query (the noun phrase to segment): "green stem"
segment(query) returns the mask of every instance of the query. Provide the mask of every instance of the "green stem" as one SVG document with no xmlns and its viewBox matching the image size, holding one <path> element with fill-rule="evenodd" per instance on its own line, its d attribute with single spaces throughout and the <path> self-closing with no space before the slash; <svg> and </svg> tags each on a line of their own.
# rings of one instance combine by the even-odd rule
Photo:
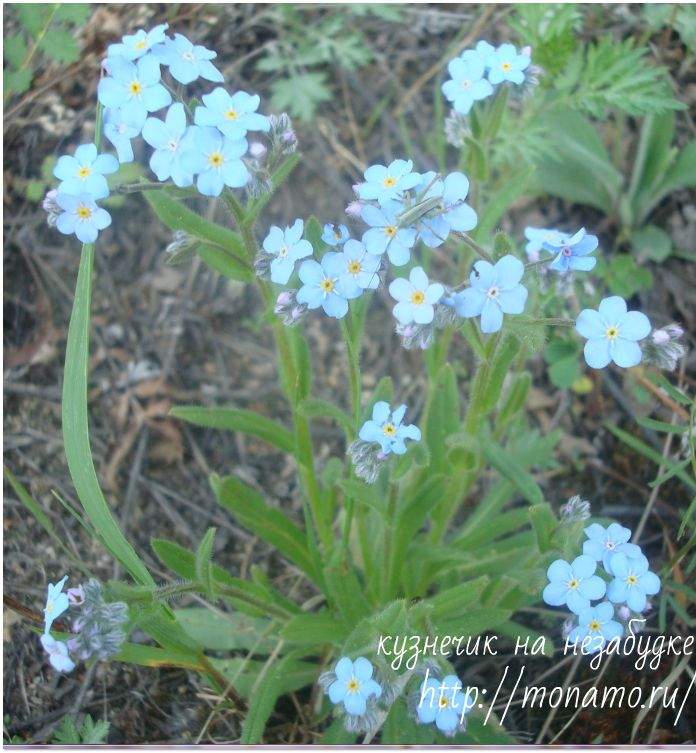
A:
<svg viewBox="0 0 696 753">
<path fill-rule="evenodd" d="M 361 380 L 359 360 L 359 352 L 354 343 L 349 326 L 344 318 L 340 322 L 347 352 L 351 401 L 354 423 L 354 434 L 358 433 L 361 416 Z"/>
<path fill-rule="evenodd" d="M 394 540 L 396 529 L 396 514 L 398 494 L 398 485 L 395 483 L 391 485 L 388 502 L 385 523 L 384 551 L 383 568 L 383 579 L 382 598 L 383 602 L 390 598 L 393 586 L 392 582 L 393 578 L 394 560 Z"/>
</svg>

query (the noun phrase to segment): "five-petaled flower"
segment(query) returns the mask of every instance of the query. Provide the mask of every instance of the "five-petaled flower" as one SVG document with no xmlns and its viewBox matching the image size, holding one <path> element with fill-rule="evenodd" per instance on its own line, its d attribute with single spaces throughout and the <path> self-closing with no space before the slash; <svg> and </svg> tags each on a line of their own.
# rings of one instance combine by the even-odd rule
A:
<svg viewBox="0 0 696 753">
<path fill-rule="evenodd" d="M 48 584 L 46 604 L 44 610 L 44 616 L 45 622 L 44 629 L 44 633 L 49 633 L 54 620 L 66 611 L 69 607 L 69 599 L 67 594 L 63 592 L 63 588 L 68 579 L 67 574 L 56 584 Z"/>
<path fill-rule="evenodd" d="M 391 263 L 396 266 L 402 266 L 410 261 L 410 250 L 416 242 L 417 232 L 413 227 L 400 227 L 398 215 L 402 207 L 397 201 L 392 201 L 381 207 L 366 204 L 361 207 L 361 218 L 371 227 L 362 236 L 362 241 L 369 253 L 377 255 L 382 255 L 386 252 Z"/>
<path fill-rule="evenodd" d="M 406 325 L 414 322 L 418 324 L 427 324 L 434 320 L 434 305 L 443 297 L 445 290 L 441 283 L 430 283 L 428 278 L 422 267 L 415 267 L 411 270 L 408 280 L 404 278 L 398 278 L 392 281 L 389 286 L 389 293 L 397 302 L 393 309 L 394 316 L 401 324 Z"/>
<path fill-rule="evenodd" d="M 427 677 L 423 682 L 420 688 L 420 696 L 416 711 L 419 723 L 428 724 L 434 722 L 437 728 L 446 735 L 452 735 L 457 731 L 464 716 L 473 708 L 474 702 L 468 690 L 465 694 L 462 688 L 462 684 L 456 675 L 447 675 L 441 681 L 432 677 Z"/>
<path fill-rule="evenodd" d="M 620 638 L 623 634 L 623 628 L 620 623 L 612 619 L 614 612 L 613 605 L 606 600 L 593 607 L 589 607 L 580 611 L 578 625 L 570 631 L 568 638 L 570 642 L 582 644 L 584 653 L 594 653 L 602 649 L 607 642 Z"/>
<path fill-rule="evenodd" d="M 199 192 L 206 196 L 219 196 L 225 186 L 236 188 L 246 185 L 251 177 L 241 157 L 246 153 L 248 146 L 246 139 L 230 140 L 213 127 L 197 126 L 191 141 L 192 147 L 182 154 L 180 163 L 183 169 L 197 175 L 196 185 Z"/>
<path fill-rule="evenodd" d="M 541 250 L 545 248 L 547 244 L 553 247 L 560 247 L 564 241 L 568 239 L 568 235 L 565 233 L 556 229 L 546 228 L 536 228 L 529 226 L 524 229 L 524 234 L 527 239 L 525 250 L 529 259 L 534 262 L 539 259 Z"/>
<path fill-rule="evenodd" d="M 176 33 L 174 39 L 166 38 L 162 44 L 153 47 L 153 55 L 163 64 L 168 66 L 170 74 L 179 82 L 186 85 L 191 83 L 200 77 L 213 82 L 223 82 L 223 76 L 210 61 L 217 57 L 217 53 L 200 45 L 195 45 L 182 34 Z"/>
<path fill-rule="evenodd" d="M 153 117 L 147 118 L 142 130 L 143 139 L 155 149 L 149 160 L 150 167 L 160 181 L 164 181 L 171 177 L 176 186 L 185 187 L 193 184 L 193 172 L 182 165 L 182 156 L 185 152 L 196 148 L 195 142 L 197 129 L 188 127 L 184 107 L 182 103 L 174 103 L 168 110 L 164 121 Z"/>
<path fill-rule="evenodd" d="M 488 78 L 491 83 L 496 85 L 501 83 L 507 81 L 517 84 L 523 84 L 525 76 L 524 71 L 531 63 L 529 55 L 518 53 L 516 47 L 509 43 L 501 44 L 487 59 L 487 63 L 490 67 L 488 74 Z"/>
<path fill-rule="evenodd" d="M 107 59 L 107 67 L 110 75 L 101 79 L 98 85 L 98 99 L 106 108 L 121 108 L 127 116 L 137 118 L 149 112 L 154 112 L 168 106 L 172 100 L 170 93 L 160 82 L 160 64 L 154 56 L 148 55 L 134 62 L 119 57 Z"/>
<path fill-rule="evenodd" d="M 423 217 L 419 224 L 419 236 L 428 247 L 435 248 L 442 244 L 447 238 L 451 230 L 466 232 L 474 228 L 477 223 L 477 214 L 465 201 L 469 188 L 469 180 L 463 173 L 459 172 L 449 173 L 443 180 L 434 180 L 435 173 L 426 173 L 421 183 L 427 190 L 422 200 L 439 199 L 438 204 Z"/>
<path fill-rule="evenodd" d="M 348 303 L 340 284 L 340 279 L 346 270 L 343 255 L 337 252 L 326 252 L 319 263 L 313 259 L 302 262 L 299 271 L 300 280 L 305 284 L 297 292 L 297 302 L 306 304 L 309 309 L 315 309 L 321 307 L 327 315 L 336 318 L 342 318 L 348 312 Z"/>
<path fill-rule="evenodd" d="M 606 584 L 604 580 L 595 574 L 596 562 L 591 556 L 581 555 L 569 563 L 561 559 L 553 561 L 546 572 L 549 582 L 543 592 L 543 601 L 552 606 L 560 606 L 566 604 L 571 611 L 577 614 L 590 606 L 590 600 L 602 598 L 606 590 Z"/>
<path fill-rule="evenodd" d="M 449 62 L 448 68 L 451 78 L 443 83 L 442 90 L 446 98 L 452 103 L 455 111 L 465 115 L 469 113 L 475 101 L 485 99 L 493 93 L 493 88 L 491 84 L 485 77 L 486 67 L 484 57 L 475 53 L 471 56 L 455 58 Z"/>
<path fill-rule="evenodd" d="M 131 140 L 140 134 L 146 119 L 146 113 L 142 111 L 129 112 L 120 108 L 106 108 L 104 115 L 104 135 L 113 145 L 117 152 L 118 162 L 123 163 L 133 162 L 134 157 Z"/>
<path fill-rule="evenodd" d="M 88 194 L 83 194 L 76 196 L 59 192 L 56 198 L 57 203 L 63 211 L 56 219 L 56 227 L 63 234 L 75 234 L 78 239 L 84 243 L 91 243 L 95 241 L 99 231 L 111 225 L 111 217 L 107 211 L 97 206 L 92 196 Z"/>
<path fill-rule="evenodd" d="M 324 226 L 321 238 L 323 242 L 330 246 L 342 246 L 350 237 L 350 232 L 345 224 L 341 224 L 337 226 L 327 222 Z"/>
<path fill-rule="evenodd" d="M 358 185 L 357 190 L 359 197 L 364 200 L 376 200 L 382 205 L 392 200 L 399 200 L 404 192 L 416 186 L 421 181 L 421 175 L 412 171 L 413 165 L 411 160 L 396 159 L 387 166 L 379 164 L 368 167 L 364 174 L 365 182 Z"/>
<path fill-rule="evenodd" d="M 336 677 L 335 681 L 328 687 L 328 694 L 332 703 L 337 704 L 342 703 L 347 714 L 354 716 L 361 716 L 366 712 L 368 699 L 372 697 L 376 699 L 382 695 L 382 688 L 373 678 L 373 664 L 367 659 L 359 656 L 354 662 L 347 657 L 342 657 L 338 661 L 334 670 Z"/>
<path fill-rule="evenodd" d="M 309 241 L 302 239 L 304 224 L 302 219 L 296 219 L 292 226 L 287 227 L 283 230 L 277 226 L 272 226 L 263 242 L 264 251 L 276 257 L 270 263 L 271 281 L 278 284 L 286 284 L 290 278 L 294 269 L 295 262 L 312 254 L 313 250 Z"/>
<path fill-rule="evenodd" d="M 553 253 L 555 257 L 548 267 L 562 273 L 570 271 L 590 271 L 596 266 L 596 258 L 590 255 L 597 249 L 598 241 L 596 236 L 586 234 L 584 227 L 573 235 L 561 239 L 545 240 L 543 244 L 544 248 Z"/>
<path fill-rule="evenodd" d="M 70 658 L 67 644 L 57 640 L 47 633 L 44 633 L 40 639 L 43 647 L 49 655 L 49 662 L 57 671 L 64 672 L 70 672 L 76 665 Z"/>
<path fill-rule="evenodd" d="M 364 423 L 359 432 L 359 439 L 368 442 L 375 442 L 379 444 L 384 455 L 392 453 L 402 456 L 406 451 L 405 440 L 409 439 L 420 442 L 421 437 L 420 429 L 412 424 L 405 426 L 402 422 L 407 408 L 406 405 L 401 405 L 392 412 L 388 403 L 380 400 L 373 406 L 372 418 Z"/>
<path fill-rule="evenodd" d="M 646 607 L 648 595 L 654 595 L 658 593 L 661 585 L 659 577 L 653 572 L 649 570 L 649 564 L 647 558 L 641 554 L 635 557 L 631 557 L 622 552 L 618 552 L 611 557 L 609 564 L 609 571 L 614 577 L 607 589 L 607 598 L 614 603 L 625 603 L 635 612 L 642 612 Z"/>
<path fill-rule="evenodd" d="M 267 117 L 257 112 L 261 98 L 257 95 L 251 95 L 243 91 L 238 91 L 231 96 L 223 87 L 216 87 L 212 92 L 202 96 L 204 106 L 195 107 L 194 121 L 197 125 L 217 127 L 228 139 L 237 140 L 245 137 L 248 131 L 269 131 L 270 123 Z"/>
<path fill-rule="evenodd" d="M 611 558 L 615 553 L 620 552 L 632 557 L 637 556 L 641 553 L 640 549 L 637 545 L 628 543 L 631 535 L 631 531 L 617 523 L 611 523 L 607 528 L 595 523 L 584 529 L 588 539 L 583 544 L 583 553 L 592 557 L 597 561 L 601 561 L 605 570 L 609 571 L 609 563 Z"/>
<path fill-rule="evenodd" d="M 524 266 L 520 260 L 511 255 L 505 255 L 493 265 L 484 260 L 477 261 L 470 276 L 470 287 L 454 295 L 455 309 L 460 316 L 467 318 L 481 316 L 481 330 L 484 334 L 497 332 L 502 326 L 504 314 L 522 314 L 529 292 L 520 282 L 524 272 Z"/>
<path fill-rule="evenodd" d="M 381 264 L 380 258 L 367 252 L 363 243 L 353 239 L 349 239 L 344 244 L 341 253 L 343 261 L 343 272 L 339 278 L 339 286 L 345 297 L 349 299 L 358 298 L 366 289 L 377 289 L 379 282 L 379 271 Z"/>
<path fill-rule="evenodd" d="M 62 181 L 58 188 L 59 193 L 75 195 L 84 194 L 90 195 L 94 199 L 106 198 L 109 194 L 107 179 L 103 176 L 116 172 L 119 168 L 119 161 L 111 154 L 98 154 L 96 144 L 90 143 L 78 146 L 73 156 L 64 155 L 59 158 L 52 173 Z"/>
<path fill-rule="evenodd" d="M 130 35 L 125 35 L 120 43 L 115 43 L 108 46 L 107 51 L 107 55 L 111 58 L 118 57 L 122 57 L 132 61 L 144 56 L 153 46 L 164 42 L 166 38 L 165 31 L 169 28 L 167 23 L 155 26 L 152 30 L 148 31 L 141 29 L 134 34 Z"/>
<path fill-rule="evenodd" d="M 584 348 L 584 354 L 587 364 L 593 368 L 599 369 L 605 367 L 612 361 L 618 366 L 626 368 L 637 365 L 641 361 L 642 353 L 638 342 L 646 337 L 650 333 L 651 327 L 650 321 L 642 312 L 634 311 L 628 312 L 625 300 L 617 295 L 602 299 L 597 310 L 583 309 L 576 320 L 576 330 L 587 339 Z"/>
</svg>

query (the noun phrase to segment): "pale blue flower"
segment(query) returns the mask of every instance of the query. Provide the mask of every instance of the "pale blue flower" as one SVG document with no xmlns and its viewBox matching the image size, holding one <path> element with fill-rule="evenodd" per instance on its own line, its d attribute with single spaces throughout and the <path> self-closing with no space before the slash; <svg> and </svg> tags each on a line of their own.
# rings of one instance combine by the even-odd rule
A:
<svg viewBox="0 0 696 753">
<path fill-rule="evenodd" d="M 418 705 L 416 709 L 418 720 L 421 724 L 435 723 L 436 727 L 446 735 L 453 735 L 460 725 L 460 720 L 474 707 L 474 701 L 470 691 L 463 692 L 461 681 L 454 675 L 447 675 L 441 681 L 429 676 L 421 685 Z"/>
<path fill-rule="evenodd" d="M 107 68 L 110 75 L 101 79 L 98 85 L 98 99 L 106 108 L 121 108 L 127 116 L 137 118 L 149 112 L 154 112 L 168 106 L 172 100 L 170 93 L 160 82 L 160 66 L 156 58 L 150 54 L 134 62 L 119 57 L 107 59 Z"/>
<path fill-rule="evenodd" d="M 524 233 L 527 240 L 525 250 L 530 260 L 534 261 L 538 260 L 541 251 L 547 244 L 560 247 L 564 241 L 568 239 L 569 235 L 556 229 L 544 228 L 525 227 Z"/>
<path fill-rule="evenodd" d="M 410 250 L 416 242 L 417 232 L 413 227 L 400 227 L 398 215 L 401 210 L 401 205 L 397 202 L 390 202 L 381 207 L 366 204 L 361 207 L 361 218 L 371 227 L 362 236 L 362 242 L 370 254 L 381 255 L 387 252 L 390 262 L 396 266 L 402 266 L 410 261 Z"/>
<path fill-rule="evenodd" d="M 78 146 L 73 156 L 64 155 L 59 158 L 54 168 L 53 175 L 62 181 L 58 187 L 59 193 L 75 195 L 82 194 L 87 194 L 96 199 L 106 198 L 109 194 L 107 179 L 103 176 L 119 171 L 119 162 L 113 155 L 97 153 L 96 144 L 90 143 Z"/>
<path fill-rule="evenodd" d="M 293 225 L 282 230 L 279 226 L 272 226 L 263 242 L 264 251 L 276 257 L 270 263 L 271 279 L 276 284 L 286 284 L 292 274 L 296 261 L 312 255 L 313 249 L 309 241 L 302 239 L 304 224 L 302 219 L 296 219 Z"/>
<path fill-rule="evenodd" d="M 379 282 L 379 269 L 381 265 L 381 259 L 377 256 L 368 253 L 363 243 L 353 239 L 349 239 L 344 244 L 341 253 L 343 264 L 343 271 L 339 278 L 339 287 L 343 295 L 348 299 L 358 298 L 366 289 L 377 289 Z"/>
<path fill-rule="evenodd" d="M 373 406 L 372 419 L 365 422 L 359 432 L 359 438 L 366 442 L 375 442 L 379 444 L 384 455 L 392 453 L 402 456 L 406 451 L 406 439 L 420 441 L 421 437 L 420 429 L 414 425 L 404 425 L 402 422 L 407 408 L 406 405 L 401 405 L 392 412 L 388 402 L 379 401 Z"/>
<path fill-rule="evenodd" d="M 467 60 L 469 56 L 473 57 L 472 52 L 481 58 L 485 64 L 486 68 L 490 68 L 491 60 L 495 54 L 496 48 L 488 42 L 482 40 L 476 43 L 474 51 L 467 51 L 461 55 Z"/>
<path fill-rule="evenodd" d="M 470 287 L 454 295 L 455 309 L 460 316 L 467 318 L 481 316 L 481 332 L 492 333 L 499 331 L 502 325 L 504 314 L 522 314 L 527 299 L 528 291 L 520 282 L 524 272 L 524 266 L 520 260 L 511 255 L 505 255 L 493 265 L 484 260 L 477 261 L 470 276 Z"/>
<path fill-rule="evenodd" d="M 299 269 L 299 277 L 304 284 L 298 291 L 296 301 L 306 304 L 309 309 L 315 309 L 321 307 L 328 316 L 341 319 L 348 312 L 348 303 L 340 287 L 340 279 L 345 270 L 344 260 L 342 254 L 335 252 L 326 252 L 320 262 L 313 260 L 304 260 Z"/>
<path fill-rule="evenodd" d="M 569 634 L 568 638 L 570 642 L 581 644 L 585 640 L 584 652 L 589 654 L 595 653 L 604 647 L 607 642 L 620 638 L 623 634 L 623 628 L 620 623 L 612 619 L 614 612 L 613 605 L 606 600 L 593 607 L 589 607 L 580 611 L 578 624 Z"/>
<path fill-rule="evenodd" d="M 544 248 L 556 256 L 548 267 L 562 273 L 570 271 L 590 271 L 596 266 L 596 258 L 589 255 L 595 251 L 598 245 L 598 240 L 595 235 L 587 235 L 584 227 L 575 234 L 562 240 L 544 241 Z"/>
<path fill-rule="evenodd" d="M 197 129 L 187 127 L 187 121 L 183 103 L 174 103 L 168 110 L 164 121 L 153 117 L 147 118 L 142 130 L 143 139 L 155 149 L 149 160 L 150 167 L 160 181 L 164 181 L 171 177 L 174 183 L 180 187 L 186 187 L 193 184 L 193 172 L 182 165 L 182 157 L 187 151 L 197 149 Z"/>
<path fill-rule="evenodd" d="M 92 196 L 88 194 L 73 196 L 69 194 L 57 193 L 56 202 L 63 211 L 56 219 L 56 227 L 62 233 L 67 235 L 74 233 L 79 240 L 84 243 L 91 243 L 95 241 L 99 231 L 111 225 L 111 217 L 107 211 L 97 206 Z"/>
<path fill-rule="evenodd" d="M 488 78 L 491 83 L 495 85 L 502 83 L 504 81 L 509 81 L 516 84 L 522 84 L 525 78 L 524 71 L 530 64 L 531 61 L 529 55 L 518 53 L 516 47 L 508 42 L 498 47 L 495 52 L 489 57 L 487 62 L 490 67 L 488 74 Z"/>
<path fill-rule="evenodd" d="M 442 244 L 447 238 L 451 230 L 466 232 L 474 228 L 477 223 L 477 214 L 465 201 L 469 188 L 468 178 L 462 172 L 455 172 L 447 175 L 444 179 L 432 182 L 435 177 L 435 173 L 428 173 L 424 175 L 421 184 L 427 190 L 422 200 L 435 197 L 440 199 L 440 204 L 420 221 L 419 228 L 419 236 L 428 247 L 435 248 Z"/>
<path fill-rule="evenodd" d="M 382 693 L 382 688 L 373 678 L 373 664 L 364 657 L 359 657 L 353 662 L 347 657 L 342 657 L 338 661 L 334 670 L 336 677 L 335 681 L 328 687 L 328 694 L 332 703 L 337 704 L 342 703 L 347 714 L 354 716 L 362 716 L 366 711 L 368 698 L 379 698 Z"/>
<path fill-rule="evenodd" d="M 330 223 L 326 223 L 323 228 L 323 232 L 321 238 L 323 242 L 330 246 L 342 246 L 350 237 L 350 232 L 345 224 L 341 224 L 337 227 Z"/>
<path fill-rule="evenodd" d="M 376 200 L 382 205 L 394 200 L 398 200 L 404 192 L 414 187 L 420 182 L 421 176 L 412 171 L 413 165 L 412 161 L 398 159 L 393 161 L 387 166 L 379 164 L 368 167 L 364 174 L 365 182 L 358 185 L 357 190 L 359 197 L 364 200 Z"/>
<path fill-rule="evenodd" d="M 612 523 L 607 528 L 595 523 L 584 529 L 588 539 L 583 544 L 583 553 L 603 563 L 604 568 L 609 573 L 609 562 L 614 553 L 622 552 L 628 556 L 637 556 L 641 553 L 640 546 L 628 543 L 631 535 L 631 531 L 617 523 Z"/>
<path fill-rule="evenodd" d="M 444 286 L 439 283 L 430 283 L 428 278 L 422 267 L 415 267 L 411 270 L 408 280 L 404 278 L 398 278 L 392 281 L 389 286 L 389 293 L 397 302 L 393 309 L 394 316 L 403 326 L 414 322 L 418 324 L 427 324 L 433 321 L 434 315 L 434 306 L 442 297 L 444 293 Z"/>
<path fill-rule="evenodd" d="M 120 56 L 129 60 L 135 60 L 146 54 L 153 46 L 164 42 L 165 38 L 165 31 L 169 28 L 167 23 L 156 26 L 148 32 L 142 29 L 131 35 L 125 35 L 120 43 L 111 44 L 107 49 L 107 55 L 112 58 Z"/>
<path fill-rule="evenodd" d="M 485 77 L 485 61 L 483 57 L 474 52 L 467 57 L 463 55 L 450 61 L 448 65 L 448 70 L 451 78 L 443 83 L 442 88 L 443 93 L 448 100 L 453 103 L 453 107 L 455 111 L 464 115 L 468 114 L 475 101 L 485 99 L 493 93 L 493 88 L 491 84 Z"/>
<path fill-rule="evenodd" d="M 162 64 L 168 66 L 170 74 L 178 81 L 183 84 L 189 84 L 200 77 L 213 82 L 220 82 L 224 80 L 222 75 L 210 61 L 217 57 L 217 53 L 202 46 L 194 44 L 181 34 L 175 33 L 174 39 L 166 38 L 164 43 L 153 48 L 153 53 Z"/>
<path fill-rule="evenodd" d="M 75 664 L 70 658 L 67 644 L 55 639 L 48 633 L 44 633 L 40 639 L 43 647 L 48 654 L 50 663 L 57 671 L 64 672 L 69 672 L 74 669 Z"/>
<path fill-rule="evenodd" d="M 596 562 L 591 556 L 581 555 L 571 563 L 558 559 L 551 563 L 547 571 L 549 582 L 543 592 L 543 601 L 552 606 L 558 606 L 567 605 L 570 610 L 577 614 L 590 606 L 590 600 L 599 599 L 605 595 L 606 587 L 605 581 L 595 574 Z"/>
<path fill-rule="evenodd" d="M 146 119 L 146 113 L 142 111 L 129 112 L 119 108 L 107 108 L 104 113 L 104 135 L 113 145 L 116 150 L 119 162 L 123 164 L 134 161 L 134 155 L 131 140 L 140 134 Z"/>
<path fill-rule="evenodd" d="M 219 196 L 225 186 L 236 188 L 246 185 L 251 177 L 241 157 L 246 153 L 248 146 L 246 139 L 242 139 L 233 141 L 225 137 L 216 129 L 212 127 L 194 126 L 189 147 L 181 154 L 180 163 L 182 168 L 198 176 L 196 184 L 199 192 L 207 196 Z"/>
<path fill-rule="evenodd" d="M 68 595 L 63 592 L 63 588 L 68 579 L 67 574 L 56 584 L 48 584 L 46 604 L 44 610 L 44 616 L 45 622 L 44 629 L 44 633 L 49 633 L 54 620 L 66 611 L 69 607 L 69 602 Z"/>
<path fill-rule="evenodd" d="M 212 126 L 218 128 L 228 139 L 237 140 L 245 137 L 248 131 L 268 131 L 270 127 L 269 119 L 263 115 L 256 112 L 260 103 L 260 96 L 252 95 L 240 90 L 231 95 L 221 87 L 216 87 L 212 92 L 202 96 L 204 106 L 196 107 L 194 117 L 195 124 L 202 126 Z"/>
<path fill-rule="evenodd" d="M 617 295 L 602 299 L 597 310 L 583 309 L 576 320 L 576 330 L 587 339 L 584 348 L 584 354 L 587 364 L 593 368 L 599 369 L 605 367 L 612 361 L 618 366 L 628 368 L 637 365 L 642 360 L 642 352 L 638 342 L 646 337 L 650 333 L 651 327 L 650 321 L 642 312 L 634 311 L 628 312 L 625 300 Z"/>
<path fill-rule="evenodd" d="M 647 596 L 657 594 L 660 590 L 661 585 L 659 577 L 649 569 L 648 559 L 642 554 L 636 557 L 629 557 L 621 551 L 611 556 L 609 571 L 614 577 L 607 589 L 607 598 L 614 603 L 626 603 L 631 610 L 639 613 L 643 611 L 647 604 Z"/>
</svg>

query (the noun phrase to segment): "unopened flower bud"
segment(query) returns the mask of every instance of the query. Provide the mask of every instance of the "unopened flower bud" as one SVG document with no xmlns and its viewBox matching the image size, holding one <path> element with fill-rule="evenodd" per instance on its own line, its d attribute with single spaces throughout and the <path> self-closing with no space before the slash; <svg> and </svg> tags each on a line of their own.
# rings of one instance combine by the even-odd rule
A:
<svg viewBox="0 0 696 753">
<path fill-rule="evenodd" d="M 51 227 L 55 227 L 58 217 L 63 211 L 57 202 L 58 191 L 55 188 L 47 192 L 42 202 L 42 206 L 47 215 L 47 224 Z"/>
<path fill-rule="evenodd" d="M 446 139 L 451 145 L 460 148 L 464 145 L 466 138 L 472 136 L 467 117 L 453 110 L 445 121 L 444 128 Z"/>
<path fill-rule="evenodd" d="M 70 604 L 74 606 L 79 606 L 83 604 L 85 599 L 84 589 L 81 584 L 79 587 L 67 589 L 67 593 L 68 599 Z"/>
<path fill-rule="evenodd" d="M 654 330 L 649 338 L 641 343 L 644 362 L 655 365 L 669 371 L 673 371 L 680 359 L 684 357 L 686 349 L 679 340 L 683 337 L 684 331 L 680 325 L 673 323 L 660 329 Z"/>
<path fill-rule="evenodd" d="M 348 454 L 351 458 L 356 475 L 370 485 L 376 481 L 383 464 L 388 456 L 383 453 L 378 445 L 358 439 L 351 443 L 347 450 Z"/>
<path fill-rule="evenodd" d="M 403 347 L 408 350 L 419 348 L 423 350 L 427 349 L 433 342 L 435 326 L 433 322 L 426 324 L 414 324 L 404 325 L 397 323 L 395 329 L 396 334 L 400 337 Z"/>
<path fill-rule="evenodd" d="M 362 203 L 358 201 L 352 201 L 346 206 L 345 211 L 346 215 L 356 218 L 360 217 L 362 212 Z"/>
<path fill-rule="evenodd" d="M 560 512 L 561 522 L 568 523 L 580 522 L 589 518 L 591 514 L 590 509 L 590 502 L 582 499 L 578 494 L 569 499 L 567 503 L 560 508 Z"/>
<path fill-rule="evenodd" d="M 257 160 L 261 160 L 267 153 L 267 149 L 265 145 L 260 142 L 252 142 L 249 147 L 249 152 L 250 156 Z"/>
<path fill-rule="evenodd" d="M 286 326 L 292 326 L 302 319 L 308 310 L 306 304 L 297 302 L 296 291 L 291 290 L 282 291 L 278 296 L 274 308 L 274 313 L 280 317 Z"/>
</svg>

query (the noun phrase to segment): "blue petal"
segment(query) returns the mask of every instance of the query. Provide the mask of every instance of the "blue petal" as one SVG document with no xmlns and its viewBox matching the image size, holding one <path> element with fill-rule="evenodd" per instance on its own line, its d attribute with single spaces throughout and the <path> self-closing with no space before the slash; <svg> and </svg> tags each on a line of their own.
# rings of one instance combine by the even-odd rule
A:
<svg viewBox="0 0 696 753">
<path fill-rule="evenodd" d="M 642 360 L 642 352 L 639 345 L 635 342 L 620 337 L 610 343 L 610 350 L 611 358 L 617 366 L 624 368 L 629 368 L 637 365 Z"/>
<path fill-rule="evenodd" d="M 624 299 L 618 296 L 610 296 L 601 301 L 598 308 L 599 313 L 604 321 L 607 325 L 616 325 L 622 322 L 627 312 L 626 303 Z"/>
<path fill-rule="evenodd" d="M 605 337 L 600 339 L 591 339 L 587 341 L 584 347 L 584 355 L 586 362 L 590 367 L 598 369 L 604 368 L 611 361 L 609 342 Z"/>
<path fill-rule="evenodd" d="M 487 334 L 499 331 L 502 326 L 503 320 L 503 312 L 499 304 L 495 301 L 491 299 L 486 299 L 481 314 L 481 331 Z"/>
<path fill-rule="evenodd" d="M 620 336 L 628 340 L 637 341 L 647 337 L 651 330 L 651 325 L 647 316 L 641 312 L 637 311 L 629 311 L 626 315 L 621 323 L 620 332 Z"/>
</svg>

